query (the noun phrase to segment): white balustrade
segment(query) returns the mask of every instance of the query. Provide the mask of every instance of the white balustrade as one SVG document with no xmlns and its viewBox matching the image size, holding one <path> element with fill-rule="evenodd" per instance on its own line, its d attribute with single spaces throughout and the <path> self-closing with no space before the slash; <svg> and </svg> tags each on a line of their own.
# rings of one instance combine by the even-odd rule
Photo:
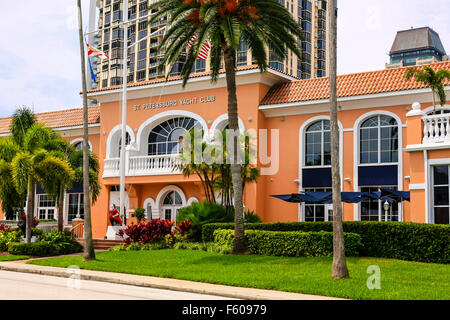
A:
<svg viewBox="0 0 450 320">
<path fill-rule="evenodd" d="M 110 159 L 105 159 L 104 164 L 104 175 L 105 177 L 118 176 L 119 174 L 120 162 L 120 158 L 112 158 Z"/>
<path fill-rule="evenodd" d="M 174 168 L 181 163 L 178 154 L 171 154 L 167 155 L 147 156 L 130 156 L 127 162 L 128 166 L 126 169 L 126 176 L 132 176 L 158 175 L 163 174 L 179 174 L 180 170 L 175 170 Z M 116 158 L 112 159 L 105 159 L 104 173 L 104 177 L 115 177 L 119 176 L 120 162 L 120 158 Z"/>
<path fill-rule="evenodd" d="M 422 144 L 446 143 L 450 143 L 450 114 L 439 114 L 437 115 L 428 115 L 423 117 L 424 127 L 423 139 Z"/>
<path fill-rule="evenodd" d="M 180 164 L 179 155 L 177 154 L 171 154 L 167 155 L 147 156 L 142 156 L 130 157 L 129 162 L 128 174 L 133 176 L 134 175 L 144 175 L 167 174 L 175 174 L 181 172 L 178 170 L 174 170 L 176 165 Z"/>
</svg>

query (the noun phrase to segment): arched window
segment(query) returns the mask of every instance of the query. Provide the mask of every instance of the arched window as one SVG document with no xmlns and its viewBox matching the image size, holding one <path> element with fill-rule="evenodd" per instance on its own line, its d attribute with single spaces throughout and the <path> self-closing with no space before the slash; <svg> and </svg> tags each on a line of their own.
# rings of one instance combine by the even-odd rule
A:
<svg viewBox="0 0 450 320">
<path fill-rule="evenodd" d="M 77 150 L 82 150 L 83 146 L 83 142 L 78 142 L 74 144 L 74 148 Z"/>
<path fill-rule="evenodd" d="M 130 135 L 127 131 L 126 133 L 126 146 L 130 145 L 131 139 Z M 120 136 L 119 140 L 118 149 L 119 150 L 118 155 L 120 156 L 121 149 L 122 145 L 122 139 Z"/>
<path fill-rule="evenodd" d="M 167 220 L 176 220 L 176 217 L 180 208 L 182 207 L 183 203 L 182 199 L 179 193 L 175 191 L 170 191 L 166 196 L 164 199 L 163 204 L 163 209 L 164 219 Z"/>
<path fill-rule="evenodd" d="M 398 162 L 398 122 L 392 117 L 384 115 L 378 115 L 365 120 L 360 128 L 360 164 L 367 164 L 394 163 Z"/>
<path fill-rule="evenodd" d="M 182 205 L 182 199 L 178 192 L 174 191 L 172 191 L 168 193 L 163 202 L 163 205 Z"/>
<path fill-rule="evenodd" d="M 158 125 L 150 132 L 148 140 L 148 155 L 153 155 L 176 154 L 180 153 L 180 143 L 182 142 L 183 136 L 186 132 L 194 128 L 202 130 L 201 124 L 195 119 L 187 117 L 177 117 L 166 121 Z"/>
<path fill-rule="evenodd" d="M 305 136 L 305 166 L 327 166 L 331 165 L 331 159 L 330 136 L 330 120 L 321 120 L 312 124 L 306 129 Z"/>
</svg>

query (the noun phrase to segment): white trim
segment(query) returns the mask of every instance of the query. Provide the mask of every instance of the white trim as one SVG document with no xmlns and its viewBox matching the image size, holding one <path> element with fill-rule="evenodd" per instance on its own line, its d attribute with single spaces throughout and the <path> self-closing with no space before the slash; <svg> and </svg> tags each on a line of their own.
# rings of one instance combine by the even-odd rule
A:
<svg viewBox="0 0 450 320">
<path fill-rule="evenodd" d="M 83 129 L 83 126 L 69 126 L 65 127 L 61 127 L 53 128 L 51 127 L 53 130 L 58 131 L 72 130 L 79 129 Z M 100 127 L 101 126 L 100 123 L 96 123 L 94 124 L 90 124 L 89 123 L 88 128 Z M 7 137 L 11 135 L 9 132 L 7 133 L 0 133 L 0 137 Z M 92 135 L 91 133 L 88 135 Z"/>
<path fill-rule="evenodd" d="M 185 207 L 187 202 L 185 194 L 181 188 L 175 185 L 168 185 L 162 189 L 161 190 L 158 195 L 156 199 L 155 204 L 157 211 L 158 217 L 162 218 L 163 220 L 164 216 L 164 212 L 162 212 L 163 207 L 164 207 L 163 203 L 162 203 L 165 197 L 169 192 L 173 191 L 177 192 L 180 196 L 182 200 L 182 205 L 179 207 Z M 177 207 L 179 206 L 175 206 L 173 207 Z"/>
<path fill-rule="evenodd" d="M 360 159 L 360 126 L 363 122 L 371 117 L 379 115 L 384 115 L 393 117 L 397 121 L 398 131 L 398 160 L 396 163 L 376 164 L 371 164 L 371 166 L 392 165 L 398 165 L 398 189 L 403 191 L 403 138 L 402 140 L 403 132 L 403 124 L 400 118 L 397 114 L 383 110 L 374 110 L 366 113 L 362 115 L 355 121 L 353 131 L 354 131 L 353 138 L 353 182 L 354 192 L 358 192 L 360 188 L 358 178 L 358 171 Z M 354 204 L 354 221 L 360 221 L 360 204 Z M 403 221 L 403 205 L 399 203 L 399 221 Z"/>
<path fill-rule="evenodd" d="M 318 116 L 312 117 L 305 121 L 301 126 L 299 130 L 299 173 L 298 188 L 299 192 L 303 191 L 302 177 L 303 173 L 303 169 L 325 168 L 329 168 L 332 166 L 313 166 L 309 167 L 304 165 L 305 139 L 305 132 L 308 127 L 314 123 L 319 121 L 326 120 L 330 121 L 330 116 L 324 115 L 320 115 Z M 339 133 L 339 157 L 340 165 L 341 185 L 341 189 L 343 189 L 343 127 L 340 121 L 338 119 Z M 304 212 L 304 204 L 298 204 L 298 218 L 299 222 L 305 221 Z"/>
<path fill-rule="evenodd" d="M 155 128 L 159 124 L 169 119 L 182 116 L 192 118 L 198 121 L 201 125 L 205 133 L 205 139 L 208 133 L 208 127 L 206 122 L 200 115 L 184 110 L 173 110 L 159 113 L 143 122 L 139 128 L 137 134 L 137 152 L 142 155 L 147 154 L 145 147 L 147 146 L 148 136 L 153 128 Z"/>
<path fill-rule="evenodd" d="M 144 201 L 143 205 L 143 209 L 144 208 L 147 219 L 149 220 L 153 219 L 155 212 L 155 218 L 158 211 L 156 205 L 155 207 L 155 202 L 153 198 L 148 198 Z M 149 205 L 150 205 L 152 209 L 150 213 L 146 211 L 148 210 L 147 209 Z"/>
<path fill-rule="evenodd" d="M 215 130 L 223 130 L 226 125 L 224 125 L 224 124 L 228 122 L 228 114 L 223 114 L 216 118 L 216 120 L 212 123 L 210 131 L 210 136 L 212 133 L 213 135 Z M 242 132 L 246 130 L 245 126 L 241 118 L 238 118 L 239 128 L 240 131 Z"/>
<path fill-rule="evenodd" d="M 450 165 L 450 158 L 442 158 L 438 159 L 429 159 L 428 162 L 431 165 Z"/>
<path fill-rule="evenodd" d="M 82 138 L 77 138 L 71 141 L 70 142 L 71 145 L 74 145 L 80 142 L 82 142 L 85 140 Z M 93 151 L 92 144 L 89 140 L 88 142 L 89 150 L 92 151 Z"/>
<path fill-rule="evenodd" d="M 189 206 L 193 204 L 194 203 L 199 203 L 199 200 L 195 197 L 190 197 L 192 198 L 188 198 L 190 199 L 188 200 L 186 205 Z"/>
<path fill-rule="evenodd" d="M 409 190 L 425 190 L 426 188 L 426 184 L 424 183 L 422 184 L 410 184 L 409 186 Z"/>
<path fill-rule="evenodd" d="M 438 105 L 436 105 L 436 111 L 446 110 L 450 110 L 450 105 L 445 104 L 444 106 Z M 435 110 L 434 109 L 433 105 L 422 110 L 422 112 L 426 115 L 431 112 Z"/>
<path fill-rule="evenodd" d="M 155 204 L 160 208 L 162 203 L 161 203 L 163 199 L 167 194 L 168 193 L 172 191 L 175 191 L 179 193 L 182 199 L 182 202 L 183 206 L 186 206 L 187 200 L 186 202 L 186 197 L 182 189 L 179 187 L 175 185 L 169 185 L 161 189 L 156 199 Z"/>
<path fill-rule="evenodd" d="M 120 134 L 122 130 L 122 125 L 120 124 L 116 126 L 109 132 L 109 133 L 106 144 L 106 159 L 109 159 L 119 157 L 119 155 L 115 156 L 111 155 L 113 145 L 113 142 L 115 142 L 117 145 L 114 145 L 114 147 L 118 147 L 119 139 L 120 141 L 121 136 Z M 135 136 L 133 131 L 132 128 L 127 125 L 127 132 L 129 133 L 130 137 L 130 144 L 136 143 L 135 142 Z M 113 141 L 114 140 L 112 139 L 116 140 L 118 141 Z"/>
</svg>

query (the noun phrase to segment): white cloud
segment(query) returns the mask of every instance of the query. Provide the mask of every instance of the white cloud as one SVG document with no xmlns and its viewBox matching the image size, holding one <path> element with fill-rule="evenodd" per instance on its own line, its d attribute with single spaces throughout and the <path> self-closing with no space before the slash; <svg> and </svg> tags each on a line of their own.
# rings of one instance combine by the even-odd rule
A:
<svg viewBox="0 0 450 320">
<path fill-rule="evenodd" d="M 27 1 L 26 5 L 21 2 L 4 1 L 0 2 L 0 37 L 2 41 L 0 45 L 0 94 L 0 117 L 9 115 L 19 105 L 30 105 L 34 103 L 36 112 L 42 112 L 65 106 L 78 106 L 82 103 L 78 94 L 81 84 L 78 31 L 77 27 L 76 8 L 72 0 L 47 0 L 45 1 Z M 84 25 L 87 21 L 87 10 L 84 10 Z M 88 1 L 83 1 L 84 7 L 88 6 Z"/>
<path fill-rule="evenodd" d="M 15 1 L 0 0 L 0 85 L 0 117 L 9 116 L 16 106 L 34 103 L 36 113 L 63 107 L 76 107 L 81 105 L 81 100 L 78 94 L 81 86 L 79 48 L 75 0 Z M 338 37 L 338 73 L 346 73 L 382 69 L 388 60 L 388 53 L 397 31 L 411 27 L 428 26 L 433 27 L 440 35 L 445 47 L 450 50 L 450 19 L 448 19 L 448 0 L 403 0 L 399 1 L 385 0 L 339 0 Z M 84 25 L 87 25 L 89 0 L 83 0 Z"/>
</svg>

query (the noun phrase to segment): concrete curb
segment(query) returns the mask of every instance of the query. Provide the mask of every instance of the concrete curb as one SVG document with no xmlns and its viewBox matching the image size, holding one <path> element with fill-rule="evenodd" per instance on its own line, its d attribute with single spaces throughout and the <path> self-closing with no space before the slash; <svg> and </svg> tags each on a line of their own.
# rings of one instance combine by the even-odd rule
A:
<svg viewBox="0 0 450 320">
<path fill-rule="evenodd" d="M 80 270 L 80 278 L 83 280 L 89 280 L 144 287 L 201 294 L 205 294 L 238 299 L 249 300 L 344 300 L 339 298 L 327 297 L 268 290 L 236 287 L 175 279 L 117 273 L 86 270 Z M 66 268 L 50 267 L 25 264 L 18 262 L 0 262 L 0 270 L 16 272 L 29 273 L 68 278 L 74 274 L 69 272 Z"/>
</svg>

